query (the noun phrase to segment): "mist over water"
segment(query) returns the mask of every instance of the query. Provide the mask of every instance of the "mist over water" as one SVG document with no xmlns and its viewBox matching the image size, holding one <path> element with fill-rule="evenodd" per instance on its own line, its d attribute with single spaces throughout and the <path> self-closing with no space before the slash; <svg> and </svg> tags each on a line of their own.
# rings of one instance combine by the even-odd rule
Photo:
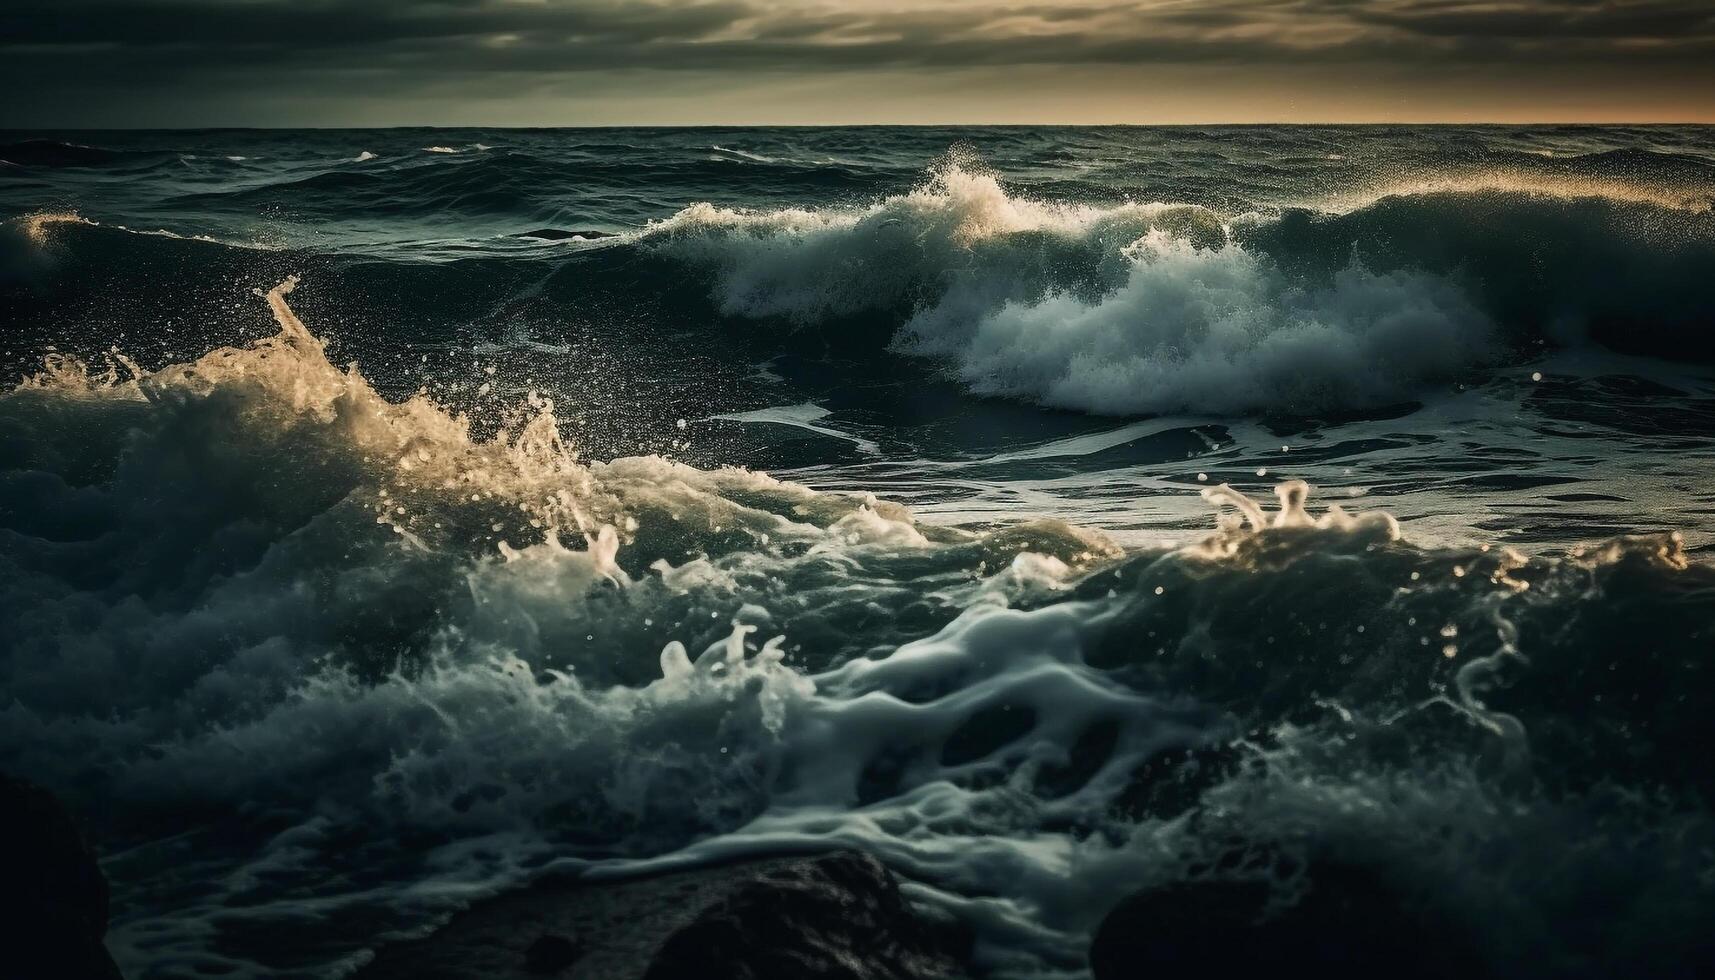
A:
<svg viewBox="0 0 1715 980">
<path fill-rule="evenodd" d="M 1502 976 L 1670 976 L 1710 957 L 1705 925 L 1715 907 L 1715 769 L 1699 746 L 1713 700 L 1715 510 L 1715 136 L 1701 128 L 1242 128 L 1222 129 L 383 131 L 0 134 L 0 768 L 47 784 L 96 824 L 117 898 L 113 950 L 129 976 L 340 977 L 384 939 L 427 931 L 464 904 L 558 869 L 620 875 L 690 861 L 846 845 L 873 852 L 907 880 L 911 896 L 974 927 L 979 970 L 996 977 L 1082 977 L 1090 930 L 1136 889 L 1217 873 L 1262 880 L 1289 902 L 1321 855 L 1364 862 L 1400 892 L 1438 906 Z"/>
</svg>

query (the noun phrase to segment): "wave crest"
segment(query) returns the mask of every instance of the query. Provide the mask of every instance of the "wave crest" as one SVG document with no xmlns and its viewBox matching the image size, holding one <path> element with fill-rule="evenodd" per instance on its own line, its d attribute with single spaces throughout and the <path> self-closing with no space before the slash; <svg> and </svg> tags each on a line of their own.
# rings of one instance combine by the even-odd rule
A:
<svg viewBox="0 0 1715 980">
<path fill-rule="evenodd" d="M 1314 413 L 1322 410 L 1383 405 L 1408 399 L 1433 382 L 1449 380 L 1498 358 L 1493 323 L 1449 282 L 1410 273 L 1373 273 L 1356 264 L 1337 272 L 1327 286 L 1308 286 L 1282 274 L 1265 260 L 1236 246 L 1205 250 L 1159 233 L 1152 233 L 1125 250 L 1133 265 L 1123 286 L 1093 301 L 1059 290 L 1032 302 L 1011 302 L 968 323 L 939 311 L 910 319 L 894 346 L 908 352 L 938 357 L 973 391 L 1105 414 L 1185 411 L 1240 414 L 1250 412 Z"/>
<path fill-rule="evenodd" d="M 635 869 L 643 862 L 841 845 L 867 848 L 923 884 L 918 894 L 977 923 L 983 955 L 1076 964 L 1103 903 L 1243 841 L 1304 850 L 1330 840 L 1487 909 L 1514 909 L 1517 896 L 1601 893 L 1654 913 L 1639 896 L 1668 881 L 1687 917 L 1706 908 L 1708 885 L 1682 886 L 1707 861 L 1676 844 L 1628 854 L 1634 878 L 1530 846 L 1551 825 L 1586 827 L 1571 842 L 1638 832 L 1636 810 L 1590 810 L 1577 794 L 1605 782 L 1696 801 L 1715 791 L 1709 756 L 1671 750 L 1706 728 L 1711 690 L 1677 639 L 1707 628 L 1715 586 L 1674 537 L 1618 541 L 1574 560 L 1413 546 L 1386 515 L 1308 514 L 1303 484 L 1283 483 L 1274 516 L 1225 487 L 1208 494 L 1247 519 L 1188 549 L 1122 552 L 1100 537 L 1045 520 L 982 534 L 932 526 L 874 497 L 820 493 L 743 469 L 700 471 L 656 456 L 592 462 L 561 438 L 547 401 L 526 402 L 489 441 L 423 395 L 389 403 L 353 368 L 338 368 L 289 305 L 291 280 L 264 295 L 280 328 L 275 337 L 149 373 L 118 360 L 104 373 L 65 360 L 0 400 L 0 737 L 9 770 L 53 780 L 115 821 L 115 876 L 172 893 L 172 907 L 113 931 L 120 960 L 166 970 L 215 961 L 231 974 L 267 972 L 241 946 L 210 941 L 211 918 L 292 946 L 316 969 L 352 962 L 380 931 L 421 927 L 460 899 L 514 885 L 545 867 Z M 297 898 L 320 900 L 367 925 L 358 936 L 303 916 Z M 1508 766 L 1547 788 L 1521 797 L 1484 767 L 1496 746 Z M 325 869 L 338 859 L 367 877 L 361 892 Z M 252 887 L 260 873 L 296 899 L 282 905 Z M 1527 935 L 1514 961 L 1529 965 L 1543 948 Z M 1574 872 L 1588 890 L 1548 888 Z"/>
<path fill-rule="evenodd" d="M 1223 242 L 1226 234 L 1216 216 L 1202 207 L 1140 203 L 1108 208 L 1052 204 L 1008 195 L 993 176 L 948 165 L 922 187 L 865 208 L 758 212 L 697 204 L 648 227 L 639 239 L 646 247 L 713 272 L 716 303 L 728 314 L 755 317 L 783 317 L 797 323 L 930 303 L 985 307 L 1035 291 L 1050 280 L 1101 288 L 1124 276 L 1124 247 L 1154 229 L 1167 229 L 1177 237 L 1204 244 Z"/>
<path fill-rule="evenodd" d="M 646 229 L 638 243 L 704 272 L 719 310 L 728 315 L 849 333 L 861 314 L 878 315 L 894 349 L 936 359 L 974 391 L 1095 412 L 1311 412 L 1409 401 L 1427 389 L 1548 341 L 1575 342 L 1585 336 L 1675 357 L 1715 356 L 1715 301 L 1695 284 L 1715 276 L 1715 215 L 1642 192 L 1609 196 L 1596 182 L 1503 180 L 1427 183 L 1408 194 L 1372 197 L 1350 211 L 1240 215 L 1227 222 L 1208 208 L 1156 203 L 1100 207 L 1046 203 L 1007 193 L 994 177 L 948 164 L 918 189 L 863 208 L 754 212 L 698 204 Z"/>
</svg>

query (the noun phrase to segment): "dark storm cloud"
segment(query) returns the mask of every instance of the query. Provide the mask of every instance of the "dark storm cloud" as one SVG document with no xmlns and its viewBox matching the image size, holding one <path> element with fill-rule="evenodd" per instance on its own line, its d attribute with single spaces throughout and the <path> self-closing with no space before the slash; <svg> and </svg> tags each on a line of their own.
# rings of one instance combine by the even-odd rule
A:
<svg viewBox="0 0 1715 980">
<path fill-rule="evenodd" d="M 0 14 L 0 51 L 35 60 L 94 52 L 179 72 L 200 63 L 376 66 L 433 56 L 449 70 L 560 71 L 621 66 L 669 69 L 702 69 L 732 66 L 812 70 L 822 66 L 966 65 L 1263 59 L 1445 57 L 1605 58 L 1650 60 L 1701 57 L 1715 38 L 1715 6 L 1704 0 L 1460 2 L 1456 0 L 1288 0 L 1181 2 L 980 3 L 768 2 L 764 0 L 147 0 L 9 0 Z"/>
<path fill-rule="evenodd" d="M 1617 42 L 1676 41 L 1715 34 L 1715 7 L 1706 0 L 1668 0 L 1643 3 L 1608 3 L 1546 0 L 1534 3 L 1500 4 L 1449 2 L 1406 4 L 1392 9 L 1356 10 L 1353 15 L 1360 21 L 1436 37 L 1519 38 L 1537 40 L 1570 39 Z"/>
<path fill-rule="evenodd" d="M 158 93 L 197 85 L 329 93 L 354 73 L 388 91 L 461 84 L 479 87 L 502 77 L 528 84 L 621 70 L 722 75 L 736 80 L 755 73 L 787 73 L 809 78 L 832 72 L 992 70 L 996 67 L 1230 65 L 1252 70 L 1295 65 L 1529 65 L 1575 78 L 1580 65 L 1657 67 L 1670 64 L 1715 80 L 1715 5 L 1708 0 L 1073 0 L 260 0 L 6 0 L 0 8 L 0 83 L 75 107 L 77 99 L 125 100 L 128 91 Z"/>
</svg>

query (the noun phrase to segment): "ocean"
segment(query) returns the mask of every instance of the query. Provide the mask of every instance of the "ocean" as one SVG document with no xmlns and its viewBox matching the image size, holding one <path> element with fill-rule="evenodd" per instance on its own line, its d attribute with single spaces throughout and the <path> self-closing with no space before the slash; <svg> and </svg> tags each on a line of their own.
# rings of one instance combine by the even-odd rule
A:
<svg viewBox="0 0 1715 980">
<path fill-rule="evenodd" d="M 344 977 L 384 941 L 428 932 L 459 908 L 555 871 L 619 876 L 732 857 L 855 847 L 882 859 L 916 902 L 969 925 L 981 976 L 1083 978 L 1091 931 L 1124 895 L 1204 875 L 1250 876 L 1290 902 L 1321 855 L 1359 862 L 1468 929 L 1499 976 L 1667 976 L 1708 949 L 1715 898 L 1715 675 L 1715 127 L 1263 127 L 162 131 L 0 134 L 0 768 L 48 786 L 94 827 L 114 891 L 113 953 L 129 977 Z"/>
</svg>

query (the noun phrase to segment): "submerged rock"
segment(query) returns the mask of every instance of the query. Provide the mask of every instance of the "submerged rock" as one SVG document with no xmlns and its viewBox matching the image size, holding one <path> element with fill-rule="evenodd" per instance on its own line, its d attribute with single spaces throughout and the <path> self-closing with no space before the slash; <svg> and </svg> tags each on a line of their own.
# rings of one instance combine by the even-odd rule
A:
<svg viewBox="0 0 1715 980">
<path fill-rule="evenodd" d="M 19 980 L 118 980 L 120 973 L 102 942 L 108 922 L 108 888 L 93 853 L 68 812 L 50 793 L 34 785 L 0 774 L 0 892 L 4 897 L 5 914 L 0 916 L 1 975 Z"/>
<path fill-rule="evenodd" d="M 849 851 L 816 856 L 776 858 L 620 881 L 549 882 L 474 906 L 429 938 L 384 949 L 358 977 L 365 980 L 467 980 L 544 976 L 576 980 L 942 980 L 963 976 L 971 939 L 963 930 L 914 908 L 900 893 L 897 880 L 873 858 Z"/>
</svg>

